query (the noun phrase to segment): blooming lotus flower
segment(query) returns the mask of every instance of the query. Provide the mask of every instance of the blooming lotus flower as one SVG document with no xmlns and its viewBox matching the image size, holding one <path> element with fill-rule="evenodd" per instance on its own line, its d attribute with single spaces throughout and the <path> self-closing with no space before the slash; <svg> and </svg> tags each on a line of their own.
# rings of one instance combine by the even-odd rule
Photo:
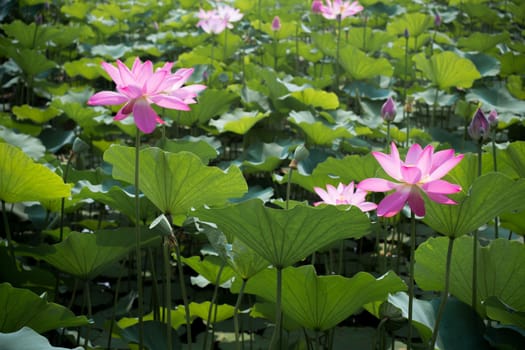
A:
<svg viewBox="0 0 525 350">
<path fill-rule="evenodd" d="M 233 29 L 233 23 L 238 21 L 242 19 L 243 15 L 239 10 L 231 7 L 227 5 L 219 5 L 217 8 L 209 11 L 207 11 L 200 9 L 197 16 L 199 19 L 197 26 L 203 29 L 207 33 L 215 34 L 219 34 L 227 28 Z"/>
<path fill-rule="evenodd" d="M 470 136 L 473 140 L 478 142 L 482 142 L 488 139 L 490 135 L 490 125 L 488 119 L 480 108 L 478 108 L 472 120 L 467 129 Z"/>
<path fill-rule="evenodd" d="M 358 207 L 362 212 L 370 211 L 376 209 L 377 205 L 371 202 L 366 202 L 365 199 L 367 192 L 358 188 L 354 190 L 354 182 L 349 183 L 351 184 L 345 186 L 341 182 L 336 189 L 333 185 L 327 185 L 327 190 L 318 187 L 314 187 L 314 191 L 320 196 L 323 201 L 315 202 L 313 206 L 317 206 L 323 203 L 333 205 L 350 205 Z"/>
<path fill-rule="evenodd" d="M 326 0 L 326 6 L 321 4 L 320 10 L 321 14 L 327 19 L 337 19 L 340 15 L 340 19 L 343 19 L 347 17 L 352 16 L 360 12 L 364 9 L 357 1 L 349 2 L 351 1 L 335 0 Z"/>
<path fill-rule="evenodd" d="M 207 87 L 198 84 L 182 87 L 186 82 L 193 72 L 193 68 L 185 68 L 177 70 L 173 75 L 171 72 L 172 62 L 168 62 L 162 67 L 153 72 L 153 63 L 149 60 L 142 63 L 138 56 L 134 62 L 131 70 L 121 61 L 117 59 L 117 67 L 103 61 L 102 66 L 116 84 L 116 91 L 102 91 L 95 94 L 88 99 L 88 105 L 117 105 L 124 104 L 113 119 L 122 120 L 132 114 L 137 128 L 145 133 L 153 132 L 157 123 L 161 124 L 165 122 L 157 114 L 150 105 L 155 104 L 164 108 L 180 110 L 190 110 L 189 104 L 196 103 L 197 94 Z"/>
<path fill-rule="evenodd" d="M 381 116 L 385 121 L 390 122 L 394 120 L 397 114 L 396 107 L 394 100 L 390 96 L 382 106 L 381 111 Z"/>
<path fill-rule="evenodd" d="M 358 188 L 366 191 L 383 192 L 394 190 L 394 192 L 388 195 L 378 204 L 377 211 L 378 216 L 390 217 L 398 214 L 406 203 L 417 216 L 425 216 L 425 207 L 423 199 L 423 193 L 432 201 L 442 204 L 455 204 L 457 203 L 446 196 L 461 191 L 461 186 L 440 179 L 445 175 L 461 161 L 463 155 L 455 155 L 453 149 L 442 150 L 434 153 L 434 149 L 430 144 L 423 149 L 417 144 L 412 145 L 408 151 L 405 161 L 401 160 L 396 146 L 392 142 L 390 155 L 379 152 L 371 152 L 388 175 L 397 181 L 396 182 L 380 178 L 369 178 L 360 182 Z"/>
</svg>

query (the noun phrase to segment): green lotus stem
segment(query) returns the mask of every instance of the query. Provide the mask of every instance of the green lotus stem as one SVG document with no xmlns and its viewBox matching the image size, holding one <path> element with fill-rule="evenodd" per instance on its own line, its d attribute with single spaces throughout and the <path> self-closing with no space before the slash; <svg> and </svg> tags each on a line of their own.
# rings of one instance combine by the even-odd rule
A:
<svg viewBox="0 0 525 350">
<path fill-rule="evenodd" d="M 368 16 L 365 15 L 364 17 L 364 21 L 363 36 L 363 51 L 366 51 L 366 34 L 367 24 Z"/>
<path fill-rule="evenodd" d="M 59 242 L 62 242 L 63 238 L 64 225 L 65 205 L 65 198 L 61 198 L 60 216 L 59 231 Z M 67 183 L 67 180 L 70 167 L 71 163 L 74 153 L 72 152 L 71 152 L 67 160 L 66 166 L 64 172 L 63 179 L 64 183 Z"/>
<path fill-rule="evenodd" d="M 164 240 L 162 247 L 164 264 L 165 280 L 165 307 L 167 316 L 166 319 L 167 344 L 169 350 L 173 349 L 172 344 L 172 335 L 171 328 L 172 330 L 171 319 L 171 301 L 172 297 L 171 292 L 171 268 L 169 252 L 169 241 L 164 236 L 163 240 Z"/>
<path fill-rule="evenodd" d="M 408 316 L 408 340 L 407 349 L 410 350 L 412 349 L 412 328 L 413 310 L 414 288 L 414 266 L 415 248 L 416 232 L 415 228 L 416 224 L 415 215 L 413 211 L 411 213 L 410 248 L 409 278 L 409 293 Z"/>
<path fill-rule="evenodd" d="M 275 321 L 275 328 L 270 344 L 270 349 L 278 349 L 278 350 L 282 349 L 282 310 L 281 306 L 282 298 L 282 266 L 276 266 L 277 279 L 276 290 L 276 298 Z"/>
<path fill-rule="evenodd" d="M 277 47 L 278 41 L 277 37 L 277 33 L 275 30 L 274 35 L 273 42 L 274 60 L 274 70 L 277 71 L 277 63 L 278 59 L 277 54 Z"/>
<path fill-rule="evenodd" d="M 446 261 L 445 280 L 445 284 L 444 289 L 442 292 L 442 296 L 440 304 L 436 318 L 433 332 L 431 340 L 429 349 L 434 350 L 439 330 L 439 326 L 443 316 L 448 298 L 450 282 L 450 275 L 452 256 L 454 242 L 455 237 L 449 238 Z"/>
<path fill-rule="evenodd" d="M 322 348 L 321 344 L 320 343 L 320 339 L 319 330 L 316 329 L 315 331 L 316 347 L 317 350 L 321 350 Z"/>
<path fill-rule="evenodd" d="M 16 267 L 16 258 L 14 249 L 13 242 L 9 225 L 9 223 L 6 210 L 6 205 L 4 200 L 1 201 L 2 205 L 2 213 L 4 224 L 4 228 L 6 235 L 9 252 Z"/>
<path fill-rule="evenodd" d="M 86 280 L 84 286 L 85 291 L 86 295 L 87 309 L 88 317 L 91 321 L 92 317 L 92 306 L 90 289 L 89 284 L 89 280 Z M 90 323 L 87 327 L 86 337 L 85 338 L 84 345 L 87 349 L 87 341 L 88 343 L 91 328 L 91 324 Z"/>
<path fill-rule="evenodd" d="M 240 330 L 238 313 L 242 300 L 244 294 L 244 290 L 247 283 L 247 280 L 243 278 L 239 293 L 234 309 L 234 314 L 233 312 L 234 320 L 234 326 L 236 345 L 236 349 L 239 350 L 242 348 L 240 340 Z"/>
<path fill-rule="evenodd" d="M 342 26 L 342 20 L 341 15 L 337 15 L 338 26 L 337 31 L 336 53 L 335 70 L 334 69 L 335 75 L 335 91 L 339 91 L 339 65 L 340 45 Z"/>
<path fill-rule="evenodd" d="M 113 305 L 111 317 L 108 334 L 108 339 L 106 348 L 111 350 L 112 334 L 115 322 L 117 305 L 120 286 L 121 281 L 121 277 L 119 274 L 116 285 L 115 289 L 115 293 L 113 303 Z"/>
<path fill-rule="evenodd" d="M 152 298 L 153 312 L 153 316 L 156 321 L 160 320 L 160 311 L 159 294 L 158 281 L 155 266 L 155 260 L 153 256 L 152 249 L 148 247 L 147 251 L 148 257 L 148 261 L 150 265 L 151 272 L 152 288 Z"/>
<path fill-rule="evenodd" d="M 292 162 L 290 164 L 288 175 L 286 191 L 286 195 L 285 208 L 287 211 L 289 208 L 289 202 L 291 194 L 291 185 L 292 175 L 295 164 L 295 160 L 292 160 Z"/>
<path fill-rule="evenodd" d="M 492 135 L 492 145 L 493 165 L 493 169 L 496 173 L 498 171 L 497 162 L 496 144 L 495 141 L 496 134 L 496 130 L 493 130 Z M 494 227 L 495 239 L 499 238 L 499 218 L 497 215 L 494 219 Z"/>
<path fill-rule="evenodd" d="M 300 24 L 296 23 L 295 36 L 295 49 L 296 53 L 295 60 L 295 70 L 298 71 L 299 69 L 299 25 Z"/>
<path fill-rule="evenodd" d="M 409 44 L 408 37 L 405 37 L 405 67 L 404 76 L 405 80 L 403 85 L 403 100 L 406 107 L 407 102 L 408 103 L 407 99 L 407 95 L 408 73 L 408 64 Z M 409 133 L 410 129 L 409 116 L 409 112 L 405 110 L 407 108 L 403 108 L 404 117 L 406 122 L 407 134 L 407 142 L 406 146 L 408 147 L 409 143 Z"/>
<path fill-rule="evenodd" d="M 227 41 L 228 37 L 227 35 L 228 31 L 226 28 L 224 31 L 224 44 L 223 61 L 225 62 L 227 58 Z"/>
<path fill-rule="evenodd" d="M 143 290 L 142 272 L 141 241 L 140 202 L 139 193 L 140 193 L 139 186 L 139 179 L 140 181 L 139 172 L 140 150 L 140 130 L 136 129 L 135 152 L 135 176 L 134 180 L 135 210 L 136 236 L 135 234 L 136 242 L 136 265 L 137 277 L 138 299 L 138 312 L 139 334 L 139 350 L 144 349 L 144 338 L 143 315 L 144 311 L 143 308 L 143 297 L 144 299 Z"/>
<path fill-rule="evenodd" d="M 477 310 L 477 260 L 478 260 L 477 256 L 478 251 L 477 247 L 478 237 L 478 230 L 476 229 L 473 233 L 473 262 L 472 267 L 473 265 L 472 276 L 472 295 L 471 304 L 475 311 Z M 482 170 L 482 139 L 480 139 L 478 143 L 478 177 L 481 176 Z"/>
<path fill-rule="evenodd" d="M 390 135 L 390 131 L 391 123 L 389 120 L 387 123 L 387 130 L 386 145 L 386 149 L 388 150 L 390 143 L 390 139 L 391 139 Z M 407 134 L 407 138 L 408 140 L 408 136 Z"/>
<path fill-rule="evenodd" d="M 227 263 L 223 260 L 220 267 L 216 277 L 215 283 L 214 290 L 210 304 L 207 317 L 206 328 L 203 345 L 203 349 L 206 349 L 209 331 L 210 331 L 210 326 L 212 323 L 211 318 L 213 309 L 217 298 L 220 280 L 223 271 L 226 264 Z M 212 341 L 211 346 L 213 346 L 213 342 Z"/>
<path fill-rule="evenodd" d="M 175 242 L 176 253 L 176 257 L 179 279 L 181 286 L 181 292 L 183 300 L 185 311 L 185 318 L 187 330 L 187 335 L 188 349 L 191 350 L 192 346 L 192 341 L 190 311 L 187 293 L 184 278 L 182 262 L 180 249 L 178 240 L 175 234 L 173 237 Z"/>
<path fill-rule="evenodd" d="M 433 127 L 434 126 L 437 112 L 437 102 L 439 90 L 436 86 L 436 90 L 433 103 L 433 109 L 431 117 L 430 126 L 431 127 Z"/>
<path fill-rule="evenodd" d="M 343 265 L 344 245 L 344 239 L 340 241 L 339 250 L 338 263 L 338 267 L 337 274 L 339 275 L 343 275 L 344 263 Z"/>
</svg>

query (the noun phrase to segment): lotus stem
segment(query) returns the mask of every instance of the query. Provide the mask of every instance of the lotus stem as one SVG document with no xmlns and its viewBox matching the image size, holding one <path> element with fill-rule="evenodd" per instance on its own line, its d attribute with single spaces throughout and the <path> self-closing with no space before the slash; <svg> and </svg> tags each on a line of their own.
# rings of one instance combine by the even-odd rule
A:
<svg viewBox="0 0 525 350">
<path fill-rule="evenodd" d="M 211 319 L 213 309 L 216 302 L 219 286 L 221 276 L 223 271 L 226 264 L 224 260 L 223 260 L 220 267 L 216 277 L 215 283 L 214 290 L 210 304 L 207 317 L 206 328 L 204 339 L 203 349 L 206 349 L 208 339 L 208 335 L 210 330 L 210 325 L 213 323 Z M 211 346 L 213 346 L 213 342 L 212 341 Z"/>
<path fill-rule="evenodd" d="M 144 264 L 147 265 L 149 263 L 151 271 L 152 289 L 152 303 L 154 320 L 160 320 L 160 314 L 159 291 L 158 282 L 155 265 L 155 258 L 154 260 L 152 249 L 148 247 L 147 252 L 148 261 Z"/>
<path fill-rule="evenodd" d="M 339 65 L 340 45 L 341 37 L 342 23 L 342 19 L 341 15 L 338 15 L 337 18 L 338 25 L 337 32 L 336 52 L 335 71 L 334 69 L 335 77 L 335 91 L 339 91 Z"/>
<path fill-rule="evenodd" d="M 115 322 L 116 313 L 118 298 L 120 287 L 121 280 L 121 276 L 119 274 L 116 285 L 112 311 L 108 334 L 107 349 L 111 349 L 112 335 Z"/>
<path fill-rule="evenodd" d="M 16 258 L 10 229 L 6 208 L 6 204 L 4 200 L 1 201 L 2 205 L 2 213 L 4 224 L 4 228 L 6 235 L 8 247 L 9 252 L 12 258 L 13 262 L 16 268 Z"/>
<path fill-rule="evenodd" d="M 185 311 L 185 316 L 187 331 L 187 335 L 188 349 L 191 350 L 192 348 L 192 335 L 191 328 L 190 309 L 187 294 L 184 278 L 183 271 L 181 255 L 179 243 L 175 234 L 173 237 L 175 242 L 176 254 L 177 265 L 181 287 L 181 292 L 183 300 Z"/>
<path fill-rule="evenodd" d="M 239 319 L 238 314 L 239 310 L 242 300 L 244 294 L 244 290 L 247 283 L 247 279 L 242 279 L 242 283 L 240 288 L 239 293 L 234 309 L 234 326 L 236 345 L 236 349 L 239 350 L 241 349 L 240 334 Z"/>
<path fill-rule="evenodd" d="M 455 237 L 449 238 L 446 261 L 445 280 L 445 284 L 444 289 L 442 292 L 442 296 L 441 301 L 436 318 L 434 328 L 430 345 L 429 349 L 434 350 L 439 330 L 439 326 L 443 316 L 448 298 L 450 282 L 450 275 L 452 256 L 454 242 Z"/>
<path fill-rule="evenodd" d="M 405 59 L 404 80 L 405 78 L 403 89 L 403 100 L 406 107 L 408 103 L 407 97 L 408 73 L 408 64 L 409 44 L 408 37 L 405 37 Z M 406 145 L 408 148 L 409 142 L 409 136 L 410 126 L 409 113 L 406 108 L 407 107 L 403 108 L 404 117 L 406 122 L 407 134 L 407 140 Z"/>
<path fill-rule="evenodd" d="M 143 307 L 143 297 L 144 299 L 143 291 L 142 270 L 141 247 L 141 227 L 140 216 L 139 179 L 140 143 L 140 130 L 136 129 L 135 152 L 135 175 L 134 184 L 135 206 L 136 240 L 136 263 L 137 277 L 138 299 L 138 312 L 139 334 L 139 350 L 144 349 L 144 338 L 143 315 L 144 312 Z"/>
<path fill-rule="evenodd" d="M 275 329 L 271 341 L 270 345 L 270 349 L 280 350 L 283 349 L 282 344 L 282 310 L 281 306 L 282 298 L 282 266 L 276 266 L 277 279 L 276 290 L 276 298 L 275 321 Z"/>
<path fill-rule="evenodd" d="M 164 240 L 162 248 L 163 250 L 164 270 L 165 274 L 165 307 L 167 316 L 166 319 L 167 344 L 169 350 L 173 349 L 172 344 L 172 335 L 171 328 L 172 330 L 171 321 L 171 298 L 172 300 L 171 291 L 171 268 L 169 250 L 169 242 L 164 236 Z"/>
<path fill-rule="evenodd" d="M 416 232 L 415 225 L 416 227 L 415 215 L 413 211 L 411 213 L 410 248 L 409 278 L 409 293 L 408 316 L 408 340 L 407 349 L 410 350 L 412 349 L 412 328 L 413 310 L 414 288 L 414 262 L 415 250 Z"/>
<path fill-rule="evenodd" d="M 493 164 L 493 168 L 494 172 L 498 172 L 497 161 L 497 153 L 495 140 L 496 134 L 496 130 L 493 130 L 492 134 L 492 146 Z M 499 218 L 497 215 L 494 219 L 494 229 L 495 239 L 499 238 Z"/>
<path fill-rule="evenodd" d="M 65 209 L 65 198 L 61 198 L 60 216 L 59 231 L 59 242 L 62 242 L 63 238 L 63 234 Z M 71 163 L 74 154 L 75 153 L 71 152 L 67 160 L 66 166 L 64 172 L 63 179 L 64 183 L 67 183 L 67 180 Z"/>
</svg>

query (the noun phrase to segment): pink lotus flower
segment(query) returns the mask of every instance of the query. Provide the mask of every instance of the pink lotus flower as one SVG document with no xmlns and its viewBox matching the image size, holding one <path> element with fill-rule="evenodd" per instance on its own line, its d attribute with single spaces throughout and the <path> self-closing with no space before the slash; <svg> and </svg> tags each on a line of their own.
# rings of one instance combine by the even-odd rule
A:
<svg viewBox="0 0 525 350">
<path fill-rule="evenodd" d="M 376 209 L 377 205 L 371 202 L 366 202 L 365 199 L 367 192 L 358 188 L 354 191 L 354 182 L 352 182 L 346 186 L 341 183 L 340 182 L 337 188 L 329 184 L 326 191 L 323 189 L 318 187 L 314 187 L 314 191 L 320 196 L 323 201 L 315 202 L 313 206 L 317 206 L 323 203 L 333 205 L 350 205 L 358 207 L 362 211 L 364 212 Z"/>
<path fill-rule="evenodd" d="M 154 71 L 152 62 L 148 60 L 143 63 L 137 56 L 131 70 L 121 61 L 117 59 L 117 67 L 103 61 L 102 66 L 116 84 L 116 91 L 101 91 L 90 97 L 87 105 L 117 105 L 124 104 L 113 119 L 121 120 L 132 114 L 137 128 L 145 133 L 153 132 L 157 123 L 165 123 L 150 106 L 152 103 L 164 108 L 180 110 L 190 110 L 188 104 L 196 103 L 197 94 L 207 87 L 198 84 L 182 87 L 193 72 L 193 68 L 184 68 L 177 70 L 173 75 L 171 72 L 172 62 L 168 62 L 161 68 Z"/>
<path fill-rule="evenodd" d="M 369 178 L 360 182 L 358 188 L 366 191 L 383 192 L 394 190 L 394 192 L 386 196 L 379 204 L 377 208 L 378 216 L 390 217 L 396 215 L 403 207 L 407 203 L 416 216 L 425 216 L 423 193 L 431 200 L 441 204 L 457 204 L 445 195 L 461 192 L 461 186 L 440 179 L 445 175 L 461 161 L 463 155 L 455 156 L 453 148 L 434 153 L 434 149 L 430 144 L 423 149 L 417 144 L 412 145 L 408 151 L 405 161 L 401 161 L 398 150 L 393 142 L 390 155 L 379 152 L 371 152 L 388 175 L 399 182 L 378 178 Z"/>
<path fill-rule="evenodd" d="M 320 10 L 321 14 L 327 19 L 337 19 L 339 15 L 341 20 L 347 17 L 352 16 L 360 12 L 364 9 L 357 1 L 349 2 L 351 1 L 335 0 L 326 0 L 326 5 L 321 5 Z"/>
<path fill-rule="evenodd" d="M 323 6 L 323 2 L 320 0 L 313 0 L 311 8 L 312 12 L 317 14 L 321 13 L 321 9 Z"/>
<path fill-rule="evenodd" d="M 206 33 L 213 34 L 219 34 L 227 28 L 232 29 L 233 27 L 233 23 L 238 21 L 243 18 L 243 14 L 237 9 L 231 7 L 227 5 L 220 5 L 215 9 L 208 11 L 201 9 L 200 10 L 197 16 L 200 19 L 196 26 L 203 29 Z"/>
<path fill-rule="evenodd" d="M 279 31 L 281 28 L 281 22 L 279 16 L 275 16 L 273 20 L 272 19 L 271 27 L 273 31 Z"/>
</svg>

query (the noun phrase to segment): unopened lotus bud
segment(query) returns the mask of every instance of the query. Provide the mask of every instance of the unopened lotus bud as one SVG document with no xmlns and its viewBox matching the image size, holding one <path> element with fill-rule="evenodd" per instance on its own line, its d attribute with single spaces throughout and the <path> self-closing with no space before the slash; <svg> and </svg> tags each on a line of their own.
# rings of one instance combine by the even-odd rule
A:
<svg viewBox="0 0 525 350">
<path fill-rule="evenodd" d="M 490 129 L 490 125 L 488 120 L 481 109 L 478 108 L 468 128 L 468 132 L 470 136 L 474 141 L 481 142 L 486 140 L 489 136 Z"/>
<path fill-rule="evenodd" d="M 396 107 L 394 100 L 390 96 L 382 106 L 381 109 L 381 116 L 385 121 L 390 122 L 394 120 L 397 114 Z"/>
<path fill-rule="evenodd" d="M 279 31 L 281 28 L 281 22 L 279 16 L 275 16 L 272 22 L 272 23 L 271 27 L 273 31 Z"/>
<path fill-rule="evenodd" d="M 288 166 L 292 169 L 297 169 L 298 163 L 303 160 L 309 157 L 309 152 L 307 148 L 303 145 L 299 145 L 295 150 L 294 153 L 293 158 Z"/>
<path fill-rule="evenodd" d="M 498 114 L 496 110 L 491 110 L 487 118 L 489 123 L 491 127 L 496 127 L 498 124 Z"/>
<path fill-rule="evenodd" d="M 409 32 L 407 28 L 405 28 L 404 33 L 405 40 L 406 39 L 410 38 L 409 37 Z"/>
<path fill-rule="evenodd" d="M 314 0 L 312 4 L 311 9 L 313 13 L 320 14 L 322 6 L 323 6 L 322 1 L 318 0 Z"/>
<path fill-rule="evenodd" d="M 436 14 L 434 18 L 434 23 L 436 27 L 439 27 L 442 23 L 442 19 L 440 15 L 436 13 Z"/>
</svg>

